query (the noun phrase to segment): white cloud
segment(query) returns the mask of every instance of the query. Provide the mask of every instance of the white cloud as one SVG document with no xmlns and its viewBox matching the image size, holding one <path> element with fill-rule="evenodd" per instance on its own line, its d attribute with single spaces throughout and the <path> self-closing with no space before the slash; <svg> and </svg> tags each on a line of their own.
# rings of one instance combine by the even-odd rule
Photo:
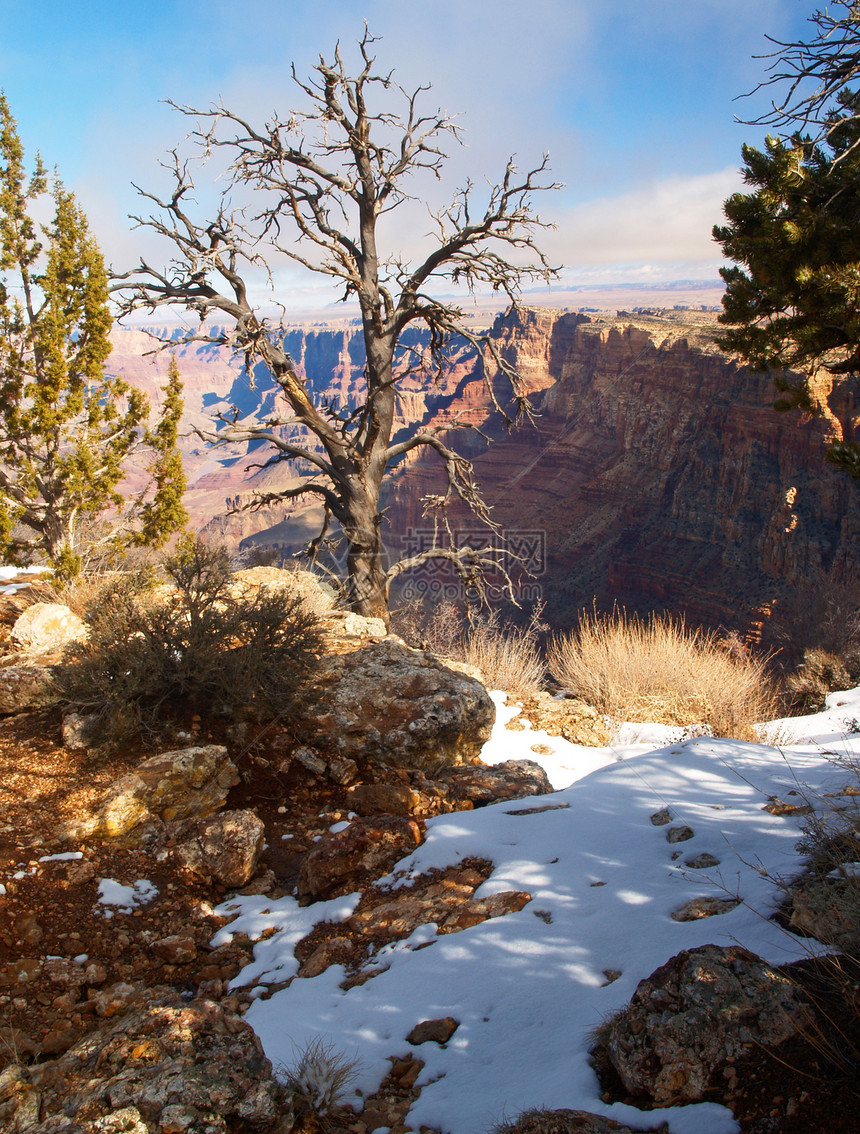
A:
<svg viewBox="0 0 860 1134">
<path fill-rule="evenodd" d="M 723 219 L 722 202 L 742 186 L 740 174 L 734 167 L 716 172 L 689 177 L 672 177 L 647 183 L 620 195 L 604 197 L 559 210 L 553 217 L 558 227 L 549 246 L 553 255 L 566 265 L 565 276 L 583 274 L 578 270 L 586 268 L 613 268 L 637 266 L 641 274 L 668 279 L 693 273 L 703 278 L 715 276 L 721 255 L 711 236 L 712 227 Z"/>
</svg>

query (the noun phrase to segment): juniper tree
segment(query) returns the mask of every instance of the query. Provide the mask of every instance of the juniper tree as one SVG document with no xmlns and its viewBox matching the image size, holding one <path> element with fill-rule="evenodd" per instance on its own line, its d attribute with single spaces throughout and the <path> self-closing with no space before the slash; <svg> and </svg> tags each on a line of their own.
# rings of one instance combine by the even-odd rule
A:
<svg viewBox="0 0 860 1134">
<path fill-rule="evenodd" d="M 268 368 L 283 396 L 285 412 L 264 422 L 240 422 L 238 412 L 222 417 L 220 430 L 201 434 L 212 443 L 265 441 L 271 446 L 271 462 L 293 462 L 298 474 L 310 468 L 301 483 L 257 503 L 313 497 L 323 508 L 322 530 L 310 549 L 317 549 L 333 520 L 345 538 L 347 585 L 351 605 L 361 613 L 388 618 L 388 583 L 399 573 L 432 557 L 446 557 L 470 583 L 494 557 L 493 546 L 462 548 L 451 542 L 445 507 L 455 499 L 488 524 L 491 515 L 472 476 L 472 465 L 456 451 L 450 436 L 470 423 L 455 419 L 442 426 L 417 425 L 407 436 L 394 436 L 400 382 L 422 370 L 429 384 L 439 374 L 452 341 L 468 342 L 489 359 L 488 387 L 494 406 L 511 422 L 527 405 L 518 375 L 490 338 L 470 331 L 458 304 L 433 297 L 433 285 L 488 287 L 515 302 L 523 280 L 548 279 L 555 273 L 533 241 L 541 222 L 531 207 L 534 192 L 554 187 L 544 182 L 546 160 L 522 176 L 511 159 L 499 183 L 488 187 L 480 205 L 470 182 L 430 217 L 430 243 L 416 263 L 407 264 L 393 248 L 384 248 L 380 219 L 408 202 L 418 175 L 440 180 L 446 156 L 442 144 L 459 139 L 457 123 L 440 110 L 423 110 L 424 88 L 409 92 L 376 67 L 368 33 L 359 43 L 359 68 L 352 74 L 337 47 L 330 61 L 322 57 L 307 81 L 292 75 L 306 102 L 305 109 L 255 125 L 222 104 L 205 110 L 176 106 L 195 123 L 192 133 L 202 159 L 226 157 L 221 202 L 208 217 L 196 210 L 191 163 L 174 150 L 166 166 L 174 183 L 166 196 L 140 191 L 155 212 L 133 219 L 172 242 L 173 260 L 163 269 L 144 262 L 117 280 L 126 311 L 180 305 L 200 316 L 200 328 L 188 338 L 227 345 Z M 282 329 L 268 321 L 251 296 L 255 269 L 271 269 L 280 258 L 331 278 L 359 306 L 366 359 L 363 391 L 353 406 L 315 397 L 285 349 Z M 380 490 L 387 471 L 419 448 L 436 452 L 447 475 L 447 488 L 424 501 L 443 537 L 438 544 L 389 566 L 383 556 Z M 427 351 L 397 363 L 406 328 L 423 326 L 429 334 Z M 215 329 L 209 319 L 231 320 Z"/>
<path fill-rule="evenodd" d="M 714 237 L 737 266 L 720 270 L 727 285 L 720 322 L 729 329 L 720 334 L 720 346 L 738 352 L 754 370 L 772 371 L 781 394 L 775 408 L 815 410 L 810 380 L 821 367 L 855 385 L 860 367 L 860 94 L 849 85 L 860 81 L 860 4 L 839 0 L 828 9 L 813 14 L 814 35 L 807 41 L 775 42 L 767 77 L 758 89 L 774 87 L 782 93 L 755 123 L 781 128 L 781 136 L 767 136 L 764 150 L 743 146 L 744 178 L 753 191 L 733 195 L 724 204 L 728 224 L 714 227 Z M 860 446 L 854 441 L 850 407 L 843 425 L 843 439 L 830 446 L 828 458 L 856 479 L 860 479 Z M 801 372 L 797 381 L 779 373 L 784 369 Z"/>
<path fill-rule="evenodd" d="M 38 157 L 33 174 L 27 178 L 23 148 L 5 96 L 0 93 L 0 552 L 13 563 L 40 554 L 64 574 L 76 573 L 81 563 L 81 521 L 101 517 L 99 543 L 133 541 L 157 544 L 185 521 L 180 499 L 184 481 L 176 447 L 176 427 L 182 410 L 180 381 L 174 366 L 168 381 L 161 418 L 153 430 L 148 429 L 149 405 L 145 395 L 105 369 L 111 349 L 108 280 L 103 258 L 74 196 L 55 178 L 53 187 Z M 143 489 L 124 499 L 120 483 L 134 461 L 150 469 Z M 49 190 L 53 198 L 53 221 L 39 230 L 32 216 L 33 206 Z"/>
</svg>

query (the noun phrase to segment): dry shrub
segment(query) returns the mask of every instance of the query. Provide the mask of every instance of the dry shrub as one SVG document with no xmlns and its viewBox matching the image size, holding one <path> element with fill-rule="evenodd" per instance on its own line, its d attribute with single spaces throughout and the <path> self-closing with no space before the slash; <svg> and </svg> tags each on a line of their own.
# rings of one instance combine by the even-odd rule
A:
<svg viewBox="0 0 860 1134">
<path fill-rule="evenodd" d="M 825 699 L 829 692 L 851 688 L 857 675 L 850 670 L 841 657 L 820 648 L 805 649 L 801 665 L 786 677 L 784 684 L 787 713 L 803 715 L 819 712 L 825 707 Z"/>
<path fill-rule="evenodd" d="M 464 643 L 466 620 L 462 607 L 449 599 L 428 603 L 426 599 L 421 603 L 410 603 L 392 612 L 391 627 L 410 646 L 450 660 L 465 661 Z"/>
<path fill-rule="evenodd" d="M 313 674 L 320 647 L 318 621 L 297 596 L 261 587 L 253 594 L 232 594 L 229 559 L 225 551 L 188 538 L 163 565 L 174 589 L 154 588 L 140 574 L 111 577 L 84 613 L 90 638 L 70 648 L 60 680 L 68 700 L 102 711 L 109 736 L 131 731 L 157 738 L 163 727 L 191 714 L 244 710 L 260 715 L 281 715 L 296 704 Z"/>
<path fill-rule="evenodd" d="M 346 1056 L 331 1043 L 319 1036 L 300 1052 L 294 1067 L 284 1070 L 280 1076 L 292 1093 L 300 1117 L 311 1114 L 320 1119 L 324 1119 L 347 1100 L 349 1089 L 357 1077 L 360 1066 L 359 1062 Z"/>
<path fill-rule="evenodd" d="M 744 656 L 723 647 L 715 634 L 688 628 L 682 619 L 652 615 L 648 620 L 616 611 L 612 615 L 590 614 L 582 617 L 578 629 L 551 642 L 547 660 L 552 675 L 564 686 L 613 720 L 649 721 L 682 726 L 707 725 L 715 735 L 757 740 L 754 724 L 775 715 L 775 696 L 767 671 L 767 659 Z"/>
<path fill-rule="evenodd" d="M 505 691 L 519 697 L 534 696 L 541 690 L 546 676 L 546 667 L 540 655 L 538 639 L 544 625 L 540 621 L 540 608 L 536 608 L 528 624 L 524 627 L 499 623 L 496 614 L 472 626 L 465 639 L 464 660 L 480 670 L 488 687 Z"/>
<path fill-rule="evenodd" d="M 449 599 L 429 606 L 410 605 L 395 613 L 392 620 L 392 628 L 411 646 L 453 661 L 466 662 L 480 670 L 488 688 L 499 689 L 521 697 L 535 694 L 540 691 L 546 676 L 546 668 L 539 651 L 539 637 L 545 627 L 540 620 L 541 608 L 537 606 L 525 628 L 501 622 L 497 612 L 473 618 L 470 626 L 462 608 Z"/>
</svg>

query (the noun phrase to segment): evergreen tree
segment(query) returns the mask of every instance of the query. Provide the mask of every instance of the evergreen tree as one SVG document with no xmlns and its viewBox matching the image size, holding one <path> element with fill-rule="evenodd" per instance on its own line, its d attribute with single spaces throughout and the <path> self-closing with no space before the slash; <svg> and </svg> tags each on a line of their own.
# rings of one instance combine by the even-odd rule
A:
<svg viewBox="0 0 860 1134">
<path fill-rule="evenodd" d="M 5 97 L 0 92 L 0 552 L 13 563 L 41 552 L 50 564 L 68 576 L 81 568 L 81 521 L 101 516 L 99 543 L 160 542 L 185 521 L 180 499 L 184 483 L 175 435 L 181 410 L 181 386 L 174 362 L 169 375 L 161 418 L 153 430 L 148 429 L 149 405 L 145 395 L 104 370 L 111 349 L 107 275 L 101 253 L 74 198 L 58 180 L 53 187 L 54 219 L 39 235 L 31 214 L 32 205 L 48 191 L 48 178 L 39 158 L 29 181 L 25 174 L 23 149 Z M 143 461 L 150 471 L 145 489 L 126 500 L 118 489 L 133 459 Z"/>
<path fill-rule="evenodd" d="M 860 94 L 846 85 L 860 77 L 860 5 L 843 0 L 812 16 L 815 34 L 808 42 L 777 43 L 763 88 L 782 83 L 788 93 L 755 123 L 787 129 L 781 136 L 767 136 L 764 150 L 743 146 L 744 177 L 752 192 L 735 194 L 724 203 L 728 224 L 714 227 L 714 237 L 737 266 L 720 269 L 727 286 L 720 321 L 727 329 L 718 340 L 723 349 L 735 351 L 755 370 L 772 372 L 781 395 L 775 408 L 815 411 L 811 380 L 821 368 L 842 377 L 842 384 L 856 385 L 860 364 Z M 843 439 L 830 447 L 831 461 L 860 481 L 860 445 L 853 439 L 853 414 L 850 407 L 843 420 Z M 795 380 L 779 373 L 785 369 L 801 372 Z"/>
</svg>

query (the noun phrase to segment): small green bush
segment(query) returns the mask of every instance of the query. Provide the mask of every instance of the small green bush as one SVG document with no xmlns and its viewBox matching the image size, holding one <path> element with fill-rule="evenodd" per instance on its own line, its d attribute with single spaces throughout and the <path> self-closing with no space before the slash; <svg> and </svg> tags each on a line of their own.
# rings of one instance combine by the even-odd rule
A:
<svg viewBox="0 0 860 1134">
<path fill-rule="evenodd" d="M 227 553 L 189 537 L 163 565 L 172 587 L 154 586 L 150 576 L 113 576 L 85 609 L 89 640 L 70 649 L 61 680 L 68 700 L 102 711 L 113 734 L 130 731 L 157 735 L 163 727 L 194 713 L 209 714 L 243 709 L 259 716 L 284 714 L 296 704 L 312 676 L 320 649 L 319 621 L 298 596 L 268 588 L 243 594 L 231 586 L 232 577 Z"/>
</svg>

